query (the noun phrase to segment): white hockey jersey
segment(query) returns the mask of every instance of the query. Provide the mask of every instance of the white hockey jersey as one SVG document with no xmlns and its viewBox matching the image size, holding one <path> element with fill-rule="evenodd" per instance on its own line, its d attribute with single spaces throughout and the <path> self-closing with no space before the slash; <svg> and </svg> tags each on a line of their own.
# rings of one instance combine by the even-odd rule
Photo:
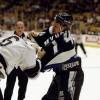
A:
<svg viewBox="0 0 100 100">
<path fill-rule="evenodd" d="M 6 37 L 4 37 L 0 38 L 0 54 L 2 54 L 2 55 L 5 59 L 7 66 L 7 67 L 6 71 L 8 75 L 14 68 L 14 67 L 17 68 L 18 66 L 23 70 L 31 68 L 36 66 L 36 52 L 34 48 L 28 43 L 26 42 L 22 39 L 16 35 L 12 34 L 14 35 L 10 34 L 12 35 L 6 35 Z"/>
</svg>

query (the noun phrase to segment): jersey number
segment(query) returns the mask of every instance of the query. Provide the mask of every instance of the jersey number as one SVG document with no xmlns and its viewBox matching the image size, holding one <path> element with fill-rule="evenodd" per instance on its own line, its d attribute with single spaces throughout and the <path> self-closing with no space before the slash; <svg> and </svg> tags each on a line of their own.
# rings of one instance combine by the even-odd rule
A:
<svg viewBox="0 0 100 100">
<path fill-rule="evenodd" d="M 20 39 L 16 36 L 12 36 L 7 38 L 1 41 L 3 42 L 0 42 L 0 46 L 6 46 L 10 44 L 14 41 L 18 41 Z"/>
</svg>

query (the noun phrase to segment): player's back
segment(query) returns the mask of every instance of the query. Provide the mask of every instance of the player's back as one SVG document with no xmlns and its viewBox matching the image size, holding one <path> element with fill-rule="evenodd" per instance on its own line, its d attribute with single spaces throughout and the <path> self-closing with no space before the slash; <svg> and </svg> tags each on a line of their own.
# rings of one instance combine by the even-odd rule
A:
<svg viewBox="0 0 100 100">
<path fill-rule="evenodd" d="M 5 59 L 7 63 L 7 66 L 10 66 L 7 68 L 11 67 L 10 68 L 8 72 L 9 74 L 10 70 L 12 70 L 14 66 L 16 67 L 20 66 L 24 67 L 28 66 L 32 66 L 30 65 L 31 63 L 30 64 L 28 63 L 26 58 L 30 58 L 28 59 L 31 60 L 31 61 L 33 65 L 33 61 L 35 57 L 35 52 L 34 48 L 33 48 L 28 44 L 21 38 L 14 34 L 13 35 L 11 34 L 9 35 L 8 35 L 4 37 L 0 38 L 0 52 L 3 56 Z M 24 63 L 25 60 L 25 65 Z M 27 57 L 26 56 L 27 54 Z"/>
<path fill-rule="evenodd" d="M 9 54 L 14 55 L 12 54 L 17 55 L 18 53 L 18 49 L 20 49 L 24 48 L 25 43 L 22 39 L 15 35 L 10 34 L 5 36 L 1 38 L 0 39 L 0 52 L 3 53 L 3 52 Z"/>
</svg>

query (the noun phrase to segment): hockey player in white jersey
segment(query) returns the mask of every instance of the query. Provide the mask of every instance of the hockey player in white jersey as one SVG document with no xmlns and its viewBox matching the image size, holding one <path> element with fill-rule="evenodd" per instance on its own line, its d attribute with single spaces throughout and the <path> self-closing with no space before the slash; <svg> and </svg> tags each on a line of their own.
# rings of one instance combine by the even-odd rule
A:
<svg viewBox="0 0 100 100">
<path fill-rule="evenodd" d="M 7 74 L 7 78 L 6 87 L 4 93 L 4 100 L 11 100 L 12 95 L 13 93 L 14 85 L 16 81 L 16 77 L 18 77 L 18 87 L 19 85 L 18 94 L 18 100 L 23 100 L 25 98 L 26 90 L 28 82 L 28 78 L 26 74 L 25 75 L 25 71 L 22 71 L 20 67 L 16 68 L 18 69 L 14 68 L 8 76 Z M 23 21 L 17 21 L 15 25 L 15 28 L 14 32 L 6 33 L 5 36 L 8 36 L 12 34 L 13 35 L 14 34 L 18 36 L 19 37 L 20 37 L 25 41 L 27 41 L 27 37 L 28 33 L 27 35 L 25 31 L 25 26 Z M 27 56 L 26 54 L 25 59 Z M 12 84 L 11 82 L 12 80 Z"/>
<path fill-rule="evenodd" d="M 2 37 L 0 40 L 0 64 L 3 66 L 1 67 L 5 70 L 1 70 L 0 68 L 0 70 L 2 73 L 2 75 L 10 75 L 10 74 L 12 71 L 20 68 L 21 70 L 25 72 L 25 74 L 29 77 L 34 77 L 38 72 L 40 68 L 41 64 L 40 60 L 43 55 L 43 51 L 39 51 L 38 57 L 39 59 L 36 58 L 36 52 L 35 48 L 31 46 L 31 44 L 26 42 L 21 38 L 14 34 L 14 35 L 8 36 L 5 38 L 6 37 Z M 17 71 L 14 71 L 16 72 L 12 75 L 14 75 L 15 73 L 15 76 L 13 76 L 11 77 L 16 77 L 16 76 L 16 74 L 18 74 L 19 74 L 19 72 L 17 73 Z M 10 100 L 9 98 L 6 100 Z"/>
<path fill-rule="evenodd" d="M 7 67 L 6 72 L 8 74 L 11 72 L 14 67 L 16 67 L 16 69 L 19 65 L 22 70 L 26 69 L 26 66 L 30 67 L 30 68 L 34 66 L 35 66 L 36 57 L 35 50 L 31 45 L 29 46 L 30 45 L 26 43 L 20 38 L 16 35 L 11 36 L 13 35 L 10 36 L 5 38 L 0 39 L 0 54 L 3 55 L 3 56 L 6 60 Z M 26 54 L 28 54 L 27 56 L 26 58 Z M 29 61 L 26 60 L 28 59 Z"/>
</svg>

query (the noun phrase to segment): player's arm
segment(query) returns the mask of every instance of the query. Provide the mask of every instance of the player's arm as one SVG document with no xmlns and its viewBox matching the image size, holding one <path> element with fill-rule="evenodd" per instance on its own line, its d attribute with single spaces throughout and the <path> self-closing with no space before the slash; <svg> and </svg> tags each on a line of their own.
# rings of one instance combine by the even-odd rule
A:
<svg viewBox="0 0 100 100">
<path fill-rule="evenodd" d="M 27 36 L 28 41 L 29 41 L 36 50 L 37 52 L 39 48 L 40 50 L 42 48 L 38 43 L 39 38 L 38 40 L 39 36 L 39 33 L 34 31 L 30 31 Z"/>
<path fill-rule="evenodd" d="M 29 39 L 33 39 L 33 37 L 37 37 L 39 34 L 39 33 L 32 30 L 33 31 L 31 31 L 28 33 L 28 37 Z"/>
<path fill-rule="evenodd" d="M 39 50 L 38 48 L 37 55 L 37 59 L 41 60 L 41 58 L 45 55 L 45 51 L 41 48 Z"/>
<path fill-rule="evenodd" d="M 26 73 L 28 77 L 33 78 L 38 75 L 38 74 L 41 69 L 41 65 L 42 67 L 41 62 L 41 58 L 44 56 L 45 52 L 44 50 L 39 49 L 37 52 L 37 56 L 36 63 L 35 67 L 34 67 L 30 69 L 25 70 Z"/>
</svg>

